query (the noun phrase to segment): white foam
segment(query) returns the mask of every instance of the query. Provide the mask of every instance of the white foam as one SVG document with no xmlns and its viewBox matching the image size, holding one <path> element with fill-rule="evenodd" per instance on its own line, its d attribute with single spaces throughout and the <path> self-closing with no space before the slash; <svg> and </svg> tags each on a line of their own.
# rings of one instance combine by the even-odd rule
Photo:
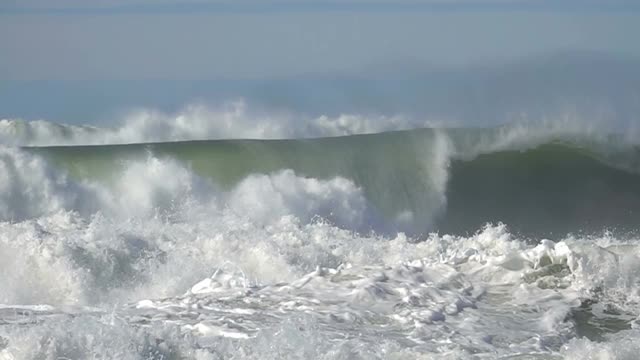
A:
<svg viewBox="0 0 640 360">
<path fill-rule="evenodd" d="M 348 179 L 338 177 L 324 181 L 312 178 L 305 178 L 297 176 L 293 170 L 285 170 L 269 175 L 251 175 L 239 183 L 230 193 L 228 197 L 228 206 L 234 212 L 248 216 L 254 223 L 264 226 L 275 222 L 285 216 L 293 214 L 301 223 L 309 223 L 315 216 L 327 220 L 340 227 L 354 230 L 366 228 L 372 222 L 372 215 L 367 214 L 368 206 L 361 189 Z"/>
<path fill-rule="evenodd" d="M 31 313 L 40 319 L 42 325 L 22 327 L 20 331 L 0 327 L 0 335 L 9 340 L 8 353 L 21 359 L 35 356 L 39 350 L 30 345 L 46 338 L 66 346 L 44 352 L 68 357 L 64 349 L 76 348 L 82 356 L 111 354 L 114 343 L 123 347 L 123 354 L 134 357 L 149 336 L 162 338 L 162 349 L 179 353 L 199 348 L 202 354 L 260 353 L 265 358 L 283 356 L 296 343 L 308 354 L 332 354 L 326 358 L 344 358 L 369 349 L 387 354 L 448 355 L 458 358 L 480 353 L 499 356 L 522 354 L 550 356 L 595 353 L 620 359 L 631 354 L 612 344 L 603 347 L 586 340 L 569 340 L 576 335 L 571 313 L 580 306 L 581 299 L 596 299 L 600 303 L 618 304 L 617 293 L 638 291 L 638 283 L 608 282 L 617 273 L 621 279 L 632 279 L 640 266 L 640 261 L 613 261 L 608 254 L 614 250 L 594 250 L 591 239 L 566 239 L 560 242 L 542 241 L 534 246 L 513 237 L 504 226 L 491 226 L 471 237 L 431 236 L 418 244 L 401 234 L 394 238 L 363 236 L 323 223 L 302 223 L 286 216 L 266 226 L 256 225 L 234 212 L 222 210 L 217 217 L 196 216 L 175 221 L 154 217 L 124 223 L 96 217 L 88 221 L 71 212 L 16 224 L 2 223 L 2 247 L 15 243 L 11 257 L 18 261 L 1 266 L 12 266 L 13 286 L 0 279 L 4 302 L 95 305 L 114 313 L 114 324 L 108 315 L 79 314 L 78 322 L 48 306 L 46 314 Z M 105 334 L 111 343 L 87 340 L 96 333 Z M 629 246 L 610 239 L 601 239 L 610 246 Z M 609 290 L 592 297 L 605 281 Z M 636 256 L 639 247 L 635 246 L 624 251 Z M 630 297 L 624 311 L 635 311 Z M 295 332 L 307 334 L 298 342 Z M 344 351 L 328 352 L 337 345 Z M 115 305 L 130 300 L 131 306 Z"/>
<path fill-rule="evenodd" d="M 109 200 L 103 205 L 103 209 L 110 214 L 117 214 L 129 217 L 140 217 L 144 218 L 155 213 L 164 214 L 179 214 L 181 210 L 187 211 L 196 208 L 200 211 L 215 211 L 219 205 L 216 201 L 220 195 L 220 190 L 211 182 L 198 176 L 187 167 L 177 161 L 170 158 L 160 158 L 150 155 L 143 161 L 131 161 L 124 164 L 124 169 L 117 179 L 114 186 L 108 190 L 111 196 Z"/>
<path fill-rule="evenodd" d="M 131 112 L 118 121 L 110 122 L 121 125 L 111 128 L 101 128 L 93 126 L 79 126 L 60 124 L 43 120 L 30 121 L 18 119 L 0 119 L 0 144 L 19 146 L 73 145 L 84 144 L 113 144 L 168 141 L 210 139 L 248 138 L 259 139 L 319 137 L 371 133 L 386 131 L 427 127 L 432 124 L 428 120 L 396 116 L 342 114 L 334 117 L 326 116 L 313 117 L 285 112 L 269 112 L 253 109 L 243 100 L 225 103 L 219 106 L 207 106 L 200 104 L 192 104 L 176 113 L 165 113 L 151 109 L 139 109 Z"/>
<path fill-rule="evenodd" d="M 18 221 L 57 211 L 63 209 L 71 209 L 90 212 L 98 209 L 95 205 L 97 201 L 97 192 L 90 186 L 73 181 L 64 174 L 48 164 L 41 158 L 16 149 L 0 146 L 0 220 L 13 220 Z"/>
<path fill-rule="evenodd" d="M 566 360 L 599 359 L 632 360 L 637 359 L 640 352 L 640 345 L 638 341 L 640 333 L 636 330 L 622 332 L 609 337 L 608 341 L 600 342 L 595 342 L 584 338 L 571 340 L 568 344 L 563 347 L 562 354 Z"/>
<path fill-rule="evenodd" d="M 339 236 L 350 238 L 350 230 L 371 225 L 370 210 L 361 190 L 350 181 L 340 177 L 324 180 L 301 177 L 289 170 L 266 175 L 251 175 L 228 192 L 224 192 L 174 160 L 153 157 L 124 164 L 123 174 L 111 185 L 76 182 L 50 167 L 39 157 L 17 149 L 4 149 L 2 164 L 7 170 L 0 182 L 0 196 L 4 201 L 0 219 L 3 230 L 0 241 L 6 248 L 0 255 L 4 260 L 1 266 L 8 274 L 1 281 L 0 303 L 84 303 L 111 298 L 132 300 L 129 289 L 121 289 L 126 284 L 133 287 L 155 276 L 161 278 L 175 271 L 193 270 L 195 274 L 168 280 L 165 284 L 150 282 L 145 289 L 161 295 L 184 289 L 185 281 L 193 281 L 207 272 L 207 263 L 223 263 L 227 256 L 246 257 L 251 275 L 261 274 L 259 278 L 270 279 L 297 273 L 287 264 L 297 262 L 300 269 L 307 269 L 330 255 L 325 252 L 326 244 L 318 243 L 300 228 L 313 225 L 320 232 L 345 232 Z M 340 230 L 328 224 L 341 226 L 348 230 Z"/>
<path fill-rule="evenodd" d="M 73 180 L 63 172 L 52 167 L 40 157 L 18 149 L 0 147 L 0 220 L 11 221 L 20 221 L 63 211 L 74 211 L 86 218 L 98 213 L 110 216 L 129 218 L 145 218 L 152 215 L 179 214 L 194 212 L 217 214 L 224 209 L 234 212 L 260 226 L 265 226 L 278 221 L 283 217 L 290 216 L 303 223 L 308 223 L 317 218 L 351 229 L 364 228 L 372 223 L 373 217 L 361 189 L 348 179 L 339 177 L 322 180 L 298 176 L 291 170 L 284 170 L 270 174 L 255 174 L 247 177 L 226 193 L 208 180 L 201 178 L 184 165 L 170 158 L 160 158 L 149 155 L 146 159 L 124 163 L 121 173 L 113 183 L 104 184 Z"/>
</svg>

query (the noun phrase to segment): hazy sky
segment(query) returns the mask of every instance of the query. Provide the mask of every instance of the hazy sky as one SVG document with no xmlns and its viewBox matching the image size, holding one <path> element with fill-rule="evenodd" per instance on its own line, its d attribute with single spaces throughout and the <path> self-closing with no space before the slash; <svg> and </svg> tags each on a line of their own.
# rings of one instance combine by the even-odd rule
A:
<svg viewBox="0 0 640 360">
<path fill-rule="evenodd" d="M 640 106 L 640 85 L 626 79 L 638 79 L 640 64 L 640 5 L 638 1 L 613 0 L 481 0 L 347 1 L 305 0 L 283 2 L 248 0 L 229 1 L 123 0 L 0 0 L 0 117 L 46 118 L 69 122 L 89 122 L 138 105 L 172 111 L 195 100 L 218 102 L 230 98 L 246 97 L 254 103 L 319 113 L 348 111 L 397 112 L 423 112 L 483 114 L 491 120 L 503 113 L 525 109 L 541 112 L 544 107 L 578 99 L 592 105 L 592 96 L 607 104 L 615 101 L 614 112 L 628 119 Z M 571 54 L 571 60 L 544 65 L 536 63 L 555 54 Z M 594 58 L 611 57 L 615 62 L 589 61 Z M 430 72 L 429 77 L 410 76 L 414 73 Z M 370 82 L 379 77 L 385 77 L 384 83 Z M 394 82 L 398 76 L 412 81 Z M 507 78 L 503 73 L 502 66 L 510 70 Z"/>
<path fill-rule="evenodd" d="M 0 79 L 21 80 L 185 79 L 278 77 L 321 72 L 356 72 L 379 66 L 413 63 L 462 65 L 524 57 L 555 51 L 592 50 L 640 56 L 640 15 L 632 4 L 624 2 L 532 1 L 416 1 L 408 3 L 354 1 L 341 3 L 305 0 L 287 3 L 244 1 L 229 3 L 214 1 L 199 3 L 102 0 L 87 8 L 86 1 L 66 0 L 53 2 L 41 0 L 14 1 L 0 0 L 0 34 Z"/>
</svg>

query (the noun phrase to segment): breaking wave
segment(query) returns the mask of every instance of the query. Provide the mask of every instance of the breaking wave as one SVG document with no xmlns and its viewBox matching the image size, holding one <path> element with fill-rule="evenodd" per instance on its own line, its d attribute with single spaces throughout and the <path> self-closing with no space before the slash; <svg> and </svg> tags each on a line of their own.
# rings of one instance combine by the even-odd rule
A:
<svg viewBox="0 0 640 360">
<path fill-rule="evenodd" d="M 578 358 L 595 354 L 622 359 L 635 357 L 640 313 L 640 248 L 637 235 L 637 217 L 640 212 L 640 156 L 636 145 L 620 135 L 611 135 L 565 123 L 546 126 L 515 125 L 486 129 L 422 129 L 320 138 L 191 141 L 196 133 L 205 138 L 249 137 L 270 138 L 338 135 L 423 126 L 416 123 L 383 124 L 383 120 L 316 120 L 272 128 L 267 120 L 251 127 L 242 103 L 225 127 L 195 120 L 135 121 L 115 130 L 10 121 L 1 121 L 0 172 L 0 334 L 0 359 L 116 358 L 125 359 L 338 358 L 499 357 Z"/>
<path fill-rule="evenodd" d="M 33 146 L 119 144 L 130 143 L 239 138 L 268 139 L 337 136 L 424 127 L 434 124 L 430 121 L 400 116 L 367 116 L 355 114 L 345 114 L 334 117 L 325 116 L 311 117 L 284 112 L 267 112 L 251 108 L 243 99 L 216 107 L 194 104 L 175 114 L 171 114 L 149 109 L 142 109 L 130 112 L 123 118 L 119 127 L 106 128 L 60 124 L 43 120 L 30 121 L 18 119 L 0 119 L 0 143 L 12 145 Z"/>
<path fill-rule="evenodd" d="M 347 220 L 329 219 L 346 228 L 359 231 L 395 232 L 404 231 L 414 235 L 438 230 L 453 234 L 469 234 L 487 223 L 505 222 L 520 235 L 561 237 L 572 232 L 595 233 L 609 230 L 627 234 L 636 230 L 636 217 L 640 210 L 640 155 L 637 147 L 619 136 L 552 128 L 530 128 L 513 126 L 493 129 L 426 129 L 328 138 L 277 140 L 220 140 L 89 146 L 43 147 L 4 150 L 16 158 L 7 158 L 4 185 L 25 189 L 5 192 L 8 197 L 2 218 L 22 219 L 32 211 L 46 213 L 50 207 L 96 212 L 95 204 L 113 203 L 104 209 L 115 208 L 124 213 L 145 213 L 137 208 L 154 209 L 190 195 L 201 200 L 219 191 L 231 193 L 221 203 L 232 207 L 243 202 L 270 215 L 287 213 L 279 204 L 284 198 L 295 202 L 299 191 L 304 195 L 294 213 L 305 219 L 335 213 Z M 334 181 L 335 188 L 358 194 L 362 199 L 358 211 L 349 215 L 340 202 L 328 199 L 324 209 L 306 196 L 329 197 L 316 189 L 318 181 Z M 262 203 L 255 202 L 236 190 L 248 188 L 246 184 L 262 189 L 271 189 L 280 195 Z M 305 180 L 295 185 L 285 180 L 286 173 Z M 100 201 L 82 201 L 88 192 Z M 37 174 L 32 176 L 20 173 L 28 170 Z M 95 191 L 99 184 L 105 191 Z M 23 163 L 36 167 L 30 170 Z M 55 193 L 44 194 L 47 189 Z"/>
</svg>

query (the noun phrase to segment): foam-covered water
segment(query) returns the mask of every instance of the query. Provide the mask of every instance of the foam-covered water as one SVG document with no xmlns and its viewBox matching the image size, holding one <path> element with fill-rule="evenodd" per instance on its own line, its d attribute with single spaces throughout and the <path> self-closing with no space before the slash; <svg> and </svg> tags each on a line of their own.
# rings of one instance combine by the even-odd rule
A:
<svg viewBox="0 0 640 360">
<path fill-rule="evenodd" d="M 640 322 L 640 244 L 633 231 L 639 205 L 635 146 L 613 137 L 565 127 L 516 127 L 478 130 L 424 130 L 312 140 L 188 142 L 117 146 L 26 148 L 14 145 L 106 142 L 103 130 L 62 127 L 62 138 L 17 135 L 0 150 L 0 359 L 192 359 L 283 358 L 360 359 L 450 358 L 635 359 Z M 52 124 L 25 123 L 27 130 Z M 134 141 L 150 140 L 142 132 Z"/>
</svg>

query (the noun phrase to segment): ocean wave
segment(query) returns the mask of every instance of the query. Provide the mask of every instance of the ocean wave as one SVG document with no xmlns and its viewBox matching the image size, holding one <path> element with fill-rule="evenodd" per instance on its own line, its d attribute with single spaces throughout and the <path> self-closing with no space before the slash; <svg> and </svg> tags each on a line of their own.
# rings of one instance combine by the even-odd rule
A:
<svg viewBox="0 0 640 360">
<path fill-rule="evenodd" d="M 640 210 L 639 189 L 640 155 L 636 146 L 615 135 L 570 131 L 567 127 L 532 129 L 521 125 L 505 128 L 479 129 L 426 129 L 330 138 L 286 140 L 228 140 L 175 142 L 144 144 L 25 148 L 20 152 L 31 154 L 63 174 L 80 183 L 102 184 L 112 188 L 117 184 L 113 197 L 137 199 L 126 204 L 112 205 L 120 211 L 139 203 L 150 209 L 160 206 L 152 202 L 184 197 L 181 183 L 188 189 L 203 188 L 197 198 L 204 199 L 219 191 L 229 191 L 242 182 L 258 182 L 259 177 L 289 169 L 304 178 L 326 181 L 339 177 L 348 180 L 368 203 L 367 215 L 338 223 L 351 230 L 400 231 L 416 234 L 439 230 L 457 234 L 470 233 L 485 223 L 503 221 L 509 223 L 513 230 L 524 235 L 556 237 L 572 232 L 594 233 L 610 230 L 625 232 L 635 231 L 635 216 Z M 158 175 L 146 174 L 154 166 L 148 162 L 139 173 L 127 167 L 130 163 L 144 164 L 150 157 L 156 159 Z M 302 205 L 299 215 L 306 219 L 313 215 L 325 216 L 332 212 L 310 207 L 319 214 L 302 215 Z M 263 182 L 260 186 L 274 188 L 275 183 Z M 146 189 L 157 189 L 154 196 L 145 193 Z M 139 194 L 131 193 L 132 189 L 145 189 Z M 272 203 L 274 213 L 279 213 L 278 206 Z"/>
<path fill-rule="evenodd" d="M 249 175 L 226 192 L 213 182 L 196 174 L 190 168 L 171 158 L 160 158 L 150 155 L 143 159 L 124 161 L 122 170 L 113 181 L 102 182 L 70 178 L 65 171 L 52 166 L 41 157 L 15 148 L 0 148 L 0 168 L 4 176 L 0 179 L 0 221 L 18 222 L 63 211 L 75 212 L 87 219 L 97 214 L 121 218 L 146 218 L 150 216 L 175 216 L 187 210 L 214 214 L 223 210 L 239 213 L 257 225 L 265 226 L 285 216 L 292 215 L 306 223 L 317 217 L 354 230 L 372 224 L 374 216 L 361 189 L 350 180 L 340 177 L 323 180 L 299 176 L 292 170 L 286 169 L 268 174 L 257 174 Z"/>
<path fill-rule="evenodd" d="M 123 117 L 120 127 L 107 128 L 61 124 L 44 120 L 31 121 L 18 119 L 0 119 L 0 143 L 7 145 L 20 146 L 89 145 L 195 140 L 241 138 L 264 139 L 339 136 L 426 127 L 434 123 L 426 120 L 399 116 L 344 114 L 334 117 L 326 116 L 312 117 L 294 114 L 286 111 L 279 112 L 273 111 L 269 112 L 251 108 L 245 101 L 241 100 L 217 106 L 191 105 L 176 113 L 165 113 L 151 109 L 143 109 L 132 111 Z"/>
<path fill-rule="evenodd" d="M 93 357 L 143 359 L 194 357 L 203 359 L 308 357 L 315 358 L 400 358 L 424 356 L 456 358 L 526 356 L 545 358 L 577 357 L 593 353 L 624 359 L 632 354 L 620 347 L 632 344 L 640 314 L 640 248 L 638 244 L 636 215 L 640 210 L 639 160 L 636 147 L 614 135 L 569 130 L 565 127 L 537 130 L 523 126 L 510 129 L 428 129 L 314 139 L 193 141 L 119 145 L 42 147 L 0 147 L 0 286 L 0 359 Z"/>
<path fill-rule="evenodd" d="M 94 125 L 72 125 L 44 120 L 0 119 L 0 145 L 20 146 L 102 145 L 178 141 L 227 139 L 296 139 L 369 134 L 392 131 L 451 126 L 457 124 L 455 119 L 449 118 L 398 114 L 394 115 L 347 113 L 336 115 L 311 116 L 286 110 L 264 110 L 241 99 L 214 105 L 195 103 L 187 106 L 176 112 L 170 113 L 150 108 L 132 110 L 108 121 L 113 127 L 102 127 Z M 582 115 L 568 110 L 532 117 L 522 114 L 507 116 L 503 121 L 508 125 L 495 127 L 501 132 L 481 143 L 475 137 L 471 141 L 486 151 L 502 149 L 506 146 L 542 143 L 553 137 L 566 136 L 579 136 L 602 137 L 613 130 L 601 121 L 591 120 Z M 632 142 L 637 136 L 637 129 L 627 128 L 625 142 Z"/>
</svg>

